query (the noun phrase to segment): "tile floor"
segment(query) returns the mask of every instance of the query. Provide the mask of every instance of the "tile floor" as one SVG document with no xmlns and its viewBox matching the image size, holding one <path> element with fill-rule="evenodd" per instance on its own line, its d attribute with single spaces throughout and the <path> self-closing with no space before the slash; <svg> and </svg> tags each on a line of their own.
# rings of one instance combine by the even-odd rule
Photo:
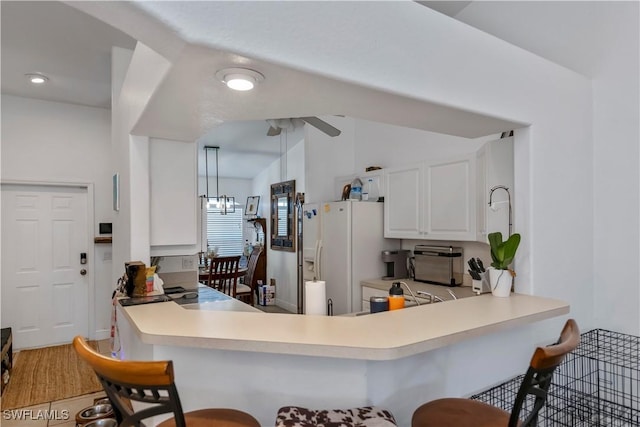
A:
<svg viewBox="0 0 640 427">
<path fill-rule="evenodd" d="M 95 398 L 104 397 L 105 393 L 103 391 L 94 393 L 56 401 L 50 402 L 10 411 L 4 409 L 0 418 L 1 427 L 75 427 L 75 419 L 76 413 L 86 407 L 93 405 Z M 101 354 L 110 355 L 109 339 L 106 340 L 98 341 L 98 348 Z M 19 351 L 14 356 L 14 361 L 19 358 Z"/>
</svg>

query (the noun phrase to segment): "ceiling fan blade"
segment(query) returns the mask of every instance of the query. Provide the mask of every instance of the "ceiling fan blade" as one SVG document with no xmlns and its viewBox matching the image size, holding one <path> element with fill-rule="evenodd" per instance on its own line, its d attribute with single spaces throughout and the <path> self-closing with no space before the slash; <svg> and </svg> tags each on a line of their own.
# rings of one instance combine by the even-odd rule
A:
<svg viewBox="0 0 640 427">
<path fill-rule="evenodd" d="M 267 133 L 267 136 L 276 136 L 280 134 L 282 129 L 278 127 L 276 127 L 270 126 Z"/>
<path fill-rule="evenodd" d="M 304 121 L 309 124 L 315 127 L 329 136 L 334 137 L 340 135 L 341 131 L 328 123 L 322 120 L 317 117 L 299 117 Z"/>
</svg>

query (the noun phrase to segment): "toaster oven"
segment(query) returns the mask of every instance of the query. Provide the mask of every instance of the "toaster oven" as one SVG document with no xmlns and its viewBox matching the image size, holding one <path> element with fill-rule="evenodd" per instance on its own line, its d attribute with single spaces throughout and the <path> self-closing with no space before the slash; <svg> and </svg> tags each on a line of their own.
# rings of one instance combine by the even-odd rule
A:
<svg viewBox="0 0 640 427">
<path fill-rule="evenodd" d="M 458 286 L 462 284 L 463 276 L 463 251 L 461 247 L 416 245 L 414 250 L 415 266 L 415 280 L 428 283 L 449 286 Z"/>
</svg>

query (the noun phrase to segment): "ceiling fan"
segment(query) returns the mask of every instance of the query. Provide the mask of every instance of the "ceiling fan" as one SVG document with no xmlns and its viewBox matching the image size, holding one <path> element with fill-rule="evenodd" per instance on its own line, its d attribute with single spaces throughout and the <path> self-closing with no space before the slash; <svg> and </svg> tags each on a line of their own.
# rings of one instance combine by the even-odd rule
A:
<svg viewBox="0 0 640 427">
<path fill-rule="evenodd" d="M 341 131 L 328 123 L 327 122 L 316 117 L 311 116 L 311 117 L 286 118 L 280 119 L 268 119 L 267 121 L 270 126 L 267 133 L 268 136 L 275 136 L 281 133 L 282 129 L 291 130 L 297 127 L 299 127 L 307 123 L 328 135 L 329 136 L 334 137 L 340 135 Z"/>
</svg>

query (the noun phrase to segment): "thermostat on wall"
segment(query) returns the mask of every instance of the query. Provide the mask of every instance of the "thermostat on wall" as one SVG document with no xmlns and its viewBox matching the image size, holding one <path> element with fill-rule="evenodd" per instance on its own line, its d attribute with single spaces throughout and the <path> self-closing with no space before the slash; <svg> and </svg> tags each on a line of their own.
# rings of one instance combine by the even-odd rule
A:
<svg viewBox="0 0 640 427">
<path fill-rule="evenodd" d="M 99 234 L 112 234 L 112 223 L 99 223 Z"/>
</svg>

